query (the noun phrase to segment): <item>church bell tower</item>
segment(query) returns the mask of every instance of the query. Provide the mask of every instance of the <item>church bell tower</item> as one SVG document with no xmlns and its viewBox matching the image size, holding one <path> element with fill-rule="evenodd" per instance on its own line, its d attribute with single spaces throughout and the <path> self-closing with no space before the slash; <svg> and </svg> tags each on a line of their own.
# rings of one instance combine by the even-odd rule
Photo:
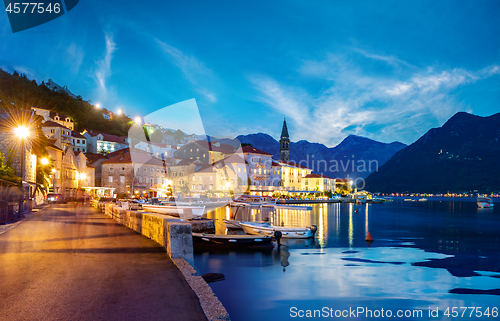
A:
<svg viewBox="0 0 500 321">
<path fill-rule="evenodd" d="M 280 141 L 280 160 L 288 162 L 290 159 L 290 151 L 289 147 L 290 141 L 286 123 L 286 119 L 284 119 L 282 131 Z"/>
</svg>

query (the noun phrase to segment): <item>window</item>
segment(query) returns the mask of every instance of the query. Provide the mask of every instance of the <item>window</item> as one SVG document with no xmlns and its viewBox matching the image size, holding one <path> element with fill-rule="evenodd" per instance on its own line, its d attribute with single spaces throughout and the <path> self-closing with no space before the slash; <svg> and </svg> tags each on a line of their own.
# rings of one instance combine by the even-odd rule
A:
<svg viewBox="0 0 500 321">
<path fill-rule="evenodd" d="M 125 176 L 120 176 L 120 182 L 123 183 L 125 182 Z"/>
<path fill-rule="evenodd" d="M 77 139 L 77 143 L 80 144 L 80 139 Z"/>
<path fill-rule="evenodd" d="M 50 132 L 53 133 L 56 131 L 53 129 L 52 128 Z"/>
<path fill-rule="evenodd" d="M 190 187 L 194 190 L 195 189 L 195 185 L 194 184 Z"/>
<path fill-rule="evenodd" d="M 112 171 L 113 171 L 113 167 L 110 167 L 109 170 Z"/>
<path fill-rule="evenodd" d="M 241 171 L 241 168 L 239 166 L 238 168 L 238 173 L 242 172 Z"/>
<path fill-rule="evenodd" d="M 143 179 L 142 181 L 142 177 L 139 177 L 138 179 L 140 184 L 141 182 L 142 184 Z"/>
<path fill-rule="evenodd" d="M 109 182 L 112 183 L 113 181 L 113 177 L 111 176 L 109 176 Z"/>
<path fill-rule="evenodd" d="M 179 175 L 180 176 L 184 176 L 184 172 L 182 170 Z"/>
<path fill-rule="evenodd" d="M 193 176 L 193 182 L 195 180 L 195 176 Z"/>
<path fill-rule="evenodd" d="M 180 184 L 183 185 L 184 185 L 184 180 L 180 180 Z"/>
</svg>

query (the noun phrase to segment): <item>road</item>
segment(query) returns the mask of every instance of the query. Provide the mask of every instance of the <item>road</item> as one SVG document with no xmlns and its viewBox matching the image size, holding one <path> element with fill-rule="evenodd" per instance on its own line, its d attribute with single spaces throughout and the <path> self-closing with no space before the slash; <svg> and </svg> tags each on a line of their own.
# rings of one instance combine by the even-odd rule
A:
<svg viewBox="0 0 500 321">
<path fill-rule="evenodd" d="M 166 253 L 158 244 L 104 216 L 91 207 L 64 205 L 53 205 L 0 236 L 0 320 L 197 320 L 206 320 L 197 297 Z"/>
</svg>

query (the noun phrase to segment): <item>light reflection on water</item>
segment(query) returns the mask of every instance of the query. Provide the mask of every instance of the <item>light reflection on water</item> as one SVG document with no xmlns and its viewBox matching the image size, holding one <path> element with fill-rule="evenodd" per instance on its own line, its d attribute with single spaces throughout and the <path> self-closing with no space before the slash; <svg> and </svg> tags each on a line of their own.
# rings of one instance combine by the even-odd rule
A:
<svg viewBox="0 0 500 321">
<path fill-rule="evenodd" d="M 227 280 L 210 285 L 226 307 L 233 320 L 275 320 L 290 319 L 289 308 L 293 306 L 304 309 L 320 309 L 325 306 L 337 309 L 362 306 L 370 308 L 396 309 L 400 308 L 417 309 L 440 308 L 439 318 L 417 318 L 437 320 L 450 319 L 442 314 L 447 307 L 473 306 L 500 307 L 498 295 L 449 293 L 458 289 L 467 293 L 500 289 L 500 237 L 500 208 L 479 210 L 473 201 L 432 200 L 428 202 L 405 202 L 397 199 L 394 203 L 357 205 L 353 204 L 316 204 L 311 212 L 262 208 L 239 210 L 235 219 L 260 221 L 267 219 L 273 223 L 282 222 L 286 225 L 297 226 L 318 225 L 318 231 L 314 240 L 282 240 L 286 246 L 278 250 L 260 252 L 250 251 L 208 251 L 195 253 L 195 264 L 201 273 L 215 272 L 224 273 Z M 230 215 L 227 208 L 209 214 L 219 222 Z M 376 241 L 369 246 L 364 240 L 369 230 Z M 216 223 L 217 233 L 226 233 L 225 225 Z"/>
</svg>

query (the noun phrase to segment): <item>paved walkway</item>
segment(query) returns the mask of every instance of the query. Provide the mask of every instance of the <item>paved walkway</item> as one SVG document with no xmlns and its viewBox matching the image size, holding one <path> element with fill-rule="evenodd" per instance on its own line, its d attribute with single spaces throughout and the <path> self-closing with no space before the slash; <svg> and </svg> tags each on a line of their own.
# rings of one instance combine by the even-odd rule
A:
<svg viewBox="0 0 500 321">
<path fill-rule="evenodd" d="M 69 205 L 54 205 L 34 215 L 14 228 L 0 235 L 0 320 L 197 320 L 206 320 L 197 298 L 177 268 L 159 245 L 104 216 L 90 207 L 73 207 Z"/>
</svg>

